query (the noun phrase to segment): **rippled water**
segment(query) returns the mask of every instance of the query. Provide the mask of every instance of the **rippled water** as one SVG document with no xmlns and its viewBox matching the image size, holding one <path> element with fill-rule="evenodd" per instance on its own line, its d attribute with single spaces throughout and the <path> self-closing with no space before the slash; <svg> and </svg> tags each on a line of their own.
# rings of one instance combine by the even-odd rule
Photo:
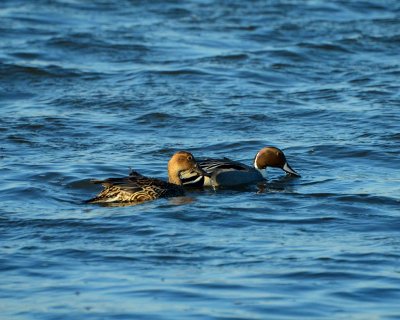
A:
<svg viewBox="0 0 400 320">
<path fill-rule="evenodd" d="M 2 319 L 328 319 L 400 319 L 400 110 L 400 4 L 397 0 L 367 1 L 100 1 L 60 0 L 56 1 L 5 1 L 0 2 L 0 154 L 2 182 L 0 186 L 0 310 Z M 283 148 L 292 167 L 303 175 L 298 179 L 286 177 L 278 170 L 270 170 L 266 189 L 211 190 L 189 192 L 185 198 L 165 199 L 136 206 L 109 208 L 81 203 L 100 191 L 88 180 L 128 174 L 130 166 L 146 175 L 166 178 L 166 162 L 175 151 L 185 149 L 198 156 L 227 156 L 250 164 L 256 152 L 267 144 Z"/>
</svg>

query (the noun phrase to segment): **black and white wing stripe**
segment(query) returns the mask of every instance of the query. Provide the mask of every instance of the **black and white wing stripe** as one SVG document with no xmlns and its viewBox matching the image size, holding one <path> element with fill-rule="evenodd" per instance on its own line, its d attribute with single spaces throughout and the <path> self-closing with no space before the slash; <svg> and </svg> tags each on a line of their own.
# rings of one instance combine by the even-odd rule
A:
<svg viewBox="0 0 400 320">
<path fill-rule="evenodd" d="M 228 158 L 218 159 L 208 159 L 210 158 L 206 159 L 198 160 L 197 162 L 201 169 L 202 169 L 208 173 L 211 174 L 219 170 L 229 170 L 229 169 L 233 170 L 237 170 L 241 171 L 248 170 L 247 166 L 244 165 L 239 162 L 233 161 Z"/>
<path fill-rule="evenodd" d="M 202 187 L 204 184 L 204 176 L 194 171 L 188 170 L 189 171 L 184 171 L 180 173 L 180 179 L 183 185 L 191 187 Z"/>
</svg>

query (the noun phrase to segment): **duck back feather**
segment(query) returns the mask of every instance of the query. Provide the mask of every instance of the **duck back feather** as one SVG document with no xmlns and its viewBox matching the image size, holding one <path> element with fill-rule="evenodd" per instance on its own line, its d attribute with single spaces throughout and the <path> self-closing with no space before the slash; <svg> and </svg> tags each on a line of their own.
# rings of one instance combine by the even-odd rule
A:
<svg viewBox="0 0 400 320">
<path fill-rule="evenodd" d="M 136 172 L 131 172 L 129 177 L 119 178 L 111 178 L 103 180 L 96 180 L 92 183 L 100 183 L 106 188 L 95 197 L 85 202 L 89 203 L 127 202 L 137 203 L 152 200 L 159 198 L 181 196 L 185 194 L 182 187 L 158 179 L 145 177 Z"/>
</svg>

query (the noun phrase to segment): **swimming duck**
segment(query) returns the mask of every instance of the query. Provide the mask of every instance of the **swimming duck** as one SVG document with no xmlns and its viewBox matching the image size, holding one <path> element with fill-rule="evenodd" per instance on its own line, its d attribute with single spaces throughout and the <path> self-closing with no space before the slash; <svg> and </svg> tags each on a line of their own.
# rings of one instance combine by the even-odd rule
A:
<svg viewBox="0 0 400 320">
<path fill-rule="evenodd" d="M 201 169 L 205 171 L 209 176 L 198 174 L 194 172 L 187 172 L 182 175 L 182 183 L 186 186 L 196 187 L 209 186 L 215 187 L 222 186 L 234 186 L 258 182 L 263 180 L 266 176 L 266 167 L 275 167 L 280 168 L 288 174 L 293 176 L 300 177 L 298 173 L 290 167 L 283 152 L 279 148 L 269 146 L 260 150 L 256 155 L 253 162 L 253 167 L 244 164 L 227 158 L 219 159 L 204 159 L 197 162 Z"/>
<path fill-rule="evenodd" d="M 208 174 L 201 170 L 192 154 L 185 151 L 179 151 L 172 156 L 168 163 L 168 172 L 169 180 L 168 182 L 153 178 L 146 177 L 134 171 L 132 171 L 128 177 L 118 178 L 111 178 L 103 180 L 94 180 L 93 183 L 100 183 L 104 186 L 104 190 L 95 197 L 86 201 L 88 203 L 139 203 L 160 198 L 175 197 L 184 195 L 184 191 L 182 187 L 181 175 L 191 175 L 196 174 L 202 176 Z"/>
</svg>

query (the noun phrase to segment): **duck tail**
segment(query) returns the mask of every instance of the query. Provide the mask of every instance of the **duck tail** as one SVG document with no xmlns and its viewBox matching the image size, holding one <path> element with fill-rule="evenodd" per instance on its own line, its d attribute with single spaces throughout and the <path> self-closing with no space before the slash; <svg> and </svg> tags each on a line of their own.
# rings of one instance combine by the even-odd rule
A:
<svg viewBox="0 0 400 320">
<path fill-rule="evenodd" d="M 130 169 L 129 177 L 143 177 L 143 175 L 132 169 Z"/>
<path fill-rule="evenodd" d="M 98 194 L 97 196 L 90 199 L 84 201 L 85 204 L 89 204 L 100 203 L 104 202 L 107 197 L 105 193 L 104 192 L 107 188 L 107 187 L 111 186 L 112 182 L 108 181 L 110 179 L 105 180 L 101 180 L 93 179 L 89 181 L 91 182 L 89 183 L 98 184 L 102 184 L 105 189 Z"/>
<path fill-rule="evenodd" d="M 98 197 L 95 197 L 84 201 L 83 203 L 86 204 L 92 204 L 102 202 L 99 200 L 102 200 Z"/>
<path fill-rule="evenodd" d="M 106 190 L 104 190 L 101 192 L 96 196 L 90 199 L 84 201 L 85 204 L 90 204 L 103 203 L 110 202 L 110 197 L 104 191 Z"/>
</svg>

